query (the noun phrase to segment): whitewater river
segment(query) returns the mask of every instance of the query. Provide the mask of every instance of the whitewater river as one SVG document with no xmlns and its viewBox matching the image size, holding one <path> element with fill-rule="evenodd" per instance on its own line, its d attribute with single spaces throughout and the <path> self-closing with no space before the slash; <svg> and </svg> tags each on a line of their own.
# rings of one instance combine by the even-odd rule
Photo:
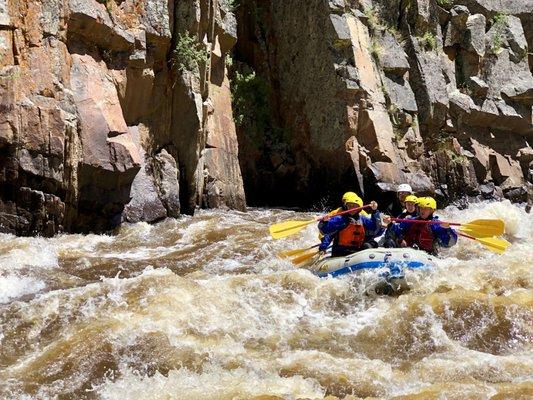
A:
<svg viewBox="0 0 533 400">
<path fill-rule="evenodd" d="M 115 235 L 63 235 L 50 239 L 0 235 L 0 399 L 243 399 L 298 398 L 321 399 L 328 395 L 339 396 L 414 399 L 533 399 L 533 216 L 508 202 L 476 205 L 465 211 L 449 208 L 442 215 L 451 220 L 465 221 L 480 218 L 502 218 L 506 223 L 506 238 L 513 244 L 503 256 L 494 255 L 468 239 L 460 239 L 458 245 L 446 252 L 433 273 L 416 272 L 410 277 L 413 290 L 398 297 L 371 298 L 364 295 L 367 276 L 322 279 L 275 256 L 279 251 L 316 244 L 316 228 L 310 227 L 301 235 L 276 241 L 268 237 L 268 224 L 286 219 L 307 219 L 315 215 L 275 210 L 253 210 L 249 212 L 199 211 L 196 216 L 150 224 L 124 225 Z"/>
</svg>

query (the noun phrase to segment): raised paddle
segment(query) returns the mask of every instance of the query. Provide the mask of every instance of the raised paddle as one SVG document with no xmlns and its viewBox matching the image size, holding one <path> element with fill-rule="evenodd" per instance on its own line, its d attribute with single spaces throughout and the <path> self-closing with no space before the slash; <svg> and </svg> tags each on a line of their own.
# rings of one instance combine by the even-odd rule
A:
<svg viewBox="0 0 533 400">
<path fill-rule="evenodd" d="M 427 220 L 405 219 L 392 218 L 391 220 L 395 222 L 400 222 L 430 224 L 439 224 L 446 223 L 452 226 L 458 226 L 460 231 L 470 236 L 477 238 L 482 238 L 502 235 L 504 232 L 505 226 L 503 221 L 498 219 L 479 219 L 464 223 L 448 222 L 437 220 Z"/>
<path fill-rule="evenodd" d="M 459 233 L 460 236 L 474 240 L 480 243 L 489 250 L 494 252 L 498 254 L 503 254 L 506 250 L 510 244 L 507 240 L 492 237 L 492 238 L 487 237 L 483 238 L 477 238 L 463 233 Z"/>
<path fill-rule="evenodd" d="M 289 236 L 295 234 L 299 232 L 304 228 L 309 225 L 325 219 L 340 215 L 351 213 L 358 212 L 366 208 L 370 207 L 370 205 L 364 205 L 364 206 L 351 209 L 337 213 L 332 215 L 328 215 L 316 218 L 311 220 L 305 221 L 298 221 L 292 220 L 279 223 L 273 225 L 269 227 L 269 231 L 271 235 L 274 239 L 277 239 Z"/>
</svg>

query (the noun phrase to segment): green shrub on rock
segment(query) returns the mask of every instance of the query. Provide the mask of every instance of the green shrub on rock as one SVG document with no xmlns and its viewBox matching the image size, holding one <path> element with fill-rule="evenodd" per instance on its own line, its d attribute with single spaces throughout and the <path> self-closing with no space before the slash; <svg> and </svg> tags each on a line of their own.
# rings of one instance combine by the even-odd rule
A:
<svg viewBox="0 0 533 400">
<path fill-rule="evenodd" d="M 423 36 L 419 38 L 419 42 L 422 47 L 426 50 L 435 50 L 437 46 L 437 41 L 435 35 L 428 31 Z"/>
<path fill-rule="evenodd" d="M 175 48 L 172 53 L 172 63 L 181 72 L 198 70 L 201 64 L 205 64 L 208 60 L 208 53 L 197 40 L 195 36 L 190 35 L 187 31 L 184 35 L 178 33 L 178 39 L 176 43 Z"/>
<path fill-rule="evenodd" d="M 454 4 L 454 1 L 452 0 L 436 0 L 437 4 L 443 8 L 447 9 L 451 8 Z"/>
<path fill-rule="evenodd" d="M 492 47 L 495 53 L 499 53 L 502 47 L 504 40 L 505 31 L 507 24 L 507 14 L 497 13 L 491 19 L 491 23 L 493 27 L 492 43 Z"/>
</svg>

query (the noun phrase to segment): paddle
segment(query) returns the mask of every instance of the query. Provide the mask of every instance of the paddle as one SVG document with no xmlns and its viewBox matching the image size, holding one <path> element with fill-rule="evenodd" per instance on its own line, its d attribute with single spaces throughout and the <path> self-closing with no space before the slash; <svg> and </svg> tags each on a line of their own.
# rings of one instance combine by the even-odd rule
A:
<svg viewBox="0 0 533 400">
<path fill-rule="evenodd" d="M 291 262 L 296 265 L 298 265 L 303 263 L 316 256 L 319 252 L 320 251 L 313 251 L 313 252 L 306 254 L 302 255 L 292 259 Z M 329 249 L 333 246 L 329 246 L 328 249 Z M 319 246 L 320 245 L 316 245 L 315 247 Z"/>
<path fill-rule="evenodd" d="M 292 259 L 291 262 L 296 265 L 301 264 L 310 259 L 314 257 L 318 254 L 318 251 L 313 251 L 313 252 L 306 254 L 302 255 Z"/>
<path fill-rule="evenodd" d="M 370 207 L 370 205 L 364 205 L 364 206 L 351 209 L 337 213 L 332 215 L 328 215 L 317 218 L 307 221 L 298 221 L 292 220 L 279 223 L 273 225 L 269 227 L 269 231 L 271 235 L 274 239 L 277 239 L 289 236 L 297 233 L 310 224 L 315 223 L 321 220 L 335 216 L 351 213 L 358 212 L 366 208 Z"/>
<path fill-rule="evenodd" d="M 439 224 L 446 223 L 452 226 L 460 226 L 459 230 L 470 236 L 477 238 L 482 238 L 503 235 L 505 226 L 503 221 L 498 219 L 479 219 L 464 223 L 448 222 L 437 220 L 426 220 L 404 219 L 392 218 L 391 220 L 395 222 L 421 223 L 426 224 Z"/>
<path fill-rule="evenodd" d="M 281 257 L 290 257 L 303 253 L 307 251 L 315 248 L 319 246 L 321 244 L 316 244 L 316 245 L 306 248 L 301 249 L 297 249 L 285 251 L 279 253 L 277 254 Z"/>
<path fill-rule="evenodd" d="M 510 243 L 504 239 L 494 238 L 478 238 L 462 233 L 458 233 L 460 236 L 474 240 L 478 241 L 480 243 L 489 250 L 494 252 L 498 254 L 503 254 L 506 250 Z"/>
</svg>

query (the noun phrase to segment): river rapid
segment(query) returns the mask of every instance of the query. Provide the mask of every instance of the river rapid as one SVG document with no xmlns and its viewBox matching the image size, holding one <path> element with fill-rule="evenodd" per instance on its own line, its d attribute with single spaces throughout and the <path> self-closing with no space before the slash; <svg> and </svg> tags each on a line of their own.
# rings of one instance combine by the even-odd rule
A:
<svg viewBox="0 0 533 400">
<path fill-rule="evenodd" d="M 143 223 L 122 226 L 114 235 L 62 235 L 49 239 L 0 235 L 0 399 L 268 399 L 320 399 L 330 395 L 341 398 L 426 399 L 533 399 L 533 216 L 509 202 L 476 204 L 467 210 L 447 209 L 439 214 L 449 220 L 467 221 L 478 218 L 502 218 L 506 224 L 506 239 L 513 243 L 504 255 L 495 255 L 469 239 L 460 239 L 456 247 L 443 252 L 435 271 L 410 274 L 411 291 L 396 297 L 370 297 L 363 295 L 371 275 L 320 278 L 276 256 L 279 251 L 316 244 L 316 227 L 310 226 L 300 235 L 275 241 L 268 236 L 268 225 L 286 219 L 310 219 L 314 214 L 277 210 L 252 210 L 248 212 L 199 211 L 196 215 L 150 225 Z"/>
</svg>

